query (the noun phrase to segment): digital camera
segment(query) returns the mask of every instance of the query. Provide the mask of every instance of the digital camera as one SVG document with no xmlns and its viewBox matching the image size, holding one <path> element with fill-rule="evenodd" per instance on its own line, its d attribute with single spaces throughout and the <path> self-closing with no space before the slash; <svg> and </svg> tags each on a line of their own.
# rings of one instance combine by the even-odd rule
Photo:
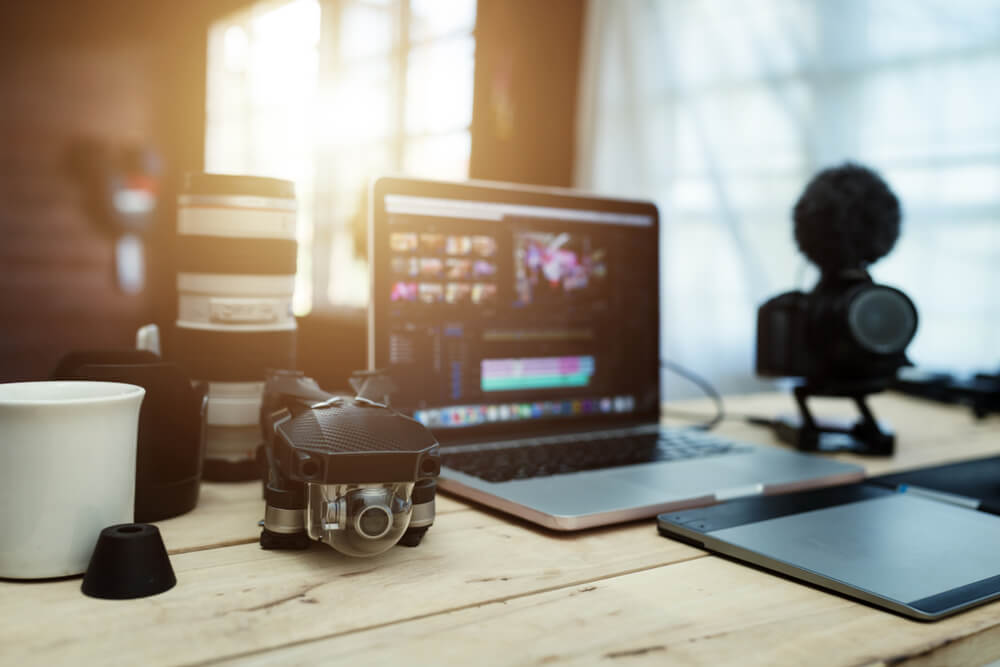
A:
<svg viewBox="0 0 1000 667">
<path fill-rule="evenodd" d="M 373 556 L 396 545 L 417 546 L 434 520 L 435 481 L 440 469 L 439 445 L 429 430 L 418 422 L 391 409 L 387 403 L 386 378 L 375 374 L 357 374 L 353 380 L 358 396 L 335 395 L 322 390 L 313 380 L 297 372 L 273 371 L 266 384 L 261 416 L 264 438 L 262 461 L 266 507 L 260 542 L 264 549 L 303 549 L 313 541 L 320 541 L 349 556 Z"/>
<path fill-rule="evenodd" d="M 848 163 L 821 171 L 809 183 L 793 208 L 794 236 L 801 253 L 819 269 L 821 277 L 812 292 L 791 291 L 769 299 L 758 309 L 756 359 L 756 372 L 761 376 L 802 378 L 792 390 L 800 413 L 800 419 L 774 421 L 779 437 L 805 451 L 848 451 L 868 455 L 892 455 L 896 437 L 873 415 L 865 397 L 890 387 L 900 368 L 910 364 L 904 352 L 916 334 L 918 317 L 914 303 L 900 290 L 873 282 L 868 268 L 891 251 L 900 234 L 902 214 L 899 200 L 879 174 L 864 166 Z M 862 418 L 851 425 L 814 418 L 806 402 L 812 396 L 852 398 Z"/>
<path fill-rule="evenodd" d="M 801 253 L 820 270 L 821 278 L 812 292 L 791 291 L 766 301 L 758 310 L 756 369 L 760 376 L 804 378 L 818 388 L 825 385 L 839 387 L 852 384 L 889 385 L 899 368 L 908 364 L 904 351 L 917 332 L 917 308 L 901 290 L 875 283 L 868 272 L 869 267 L 891 251 L 900 234 L 902 212 L 898 199 L 878 173 L 860 165 L 848 163 L 821 171 L 809 183 L 793 208 L 794 236 Z"/>
<path fill-rule="evenodd" d="M 756 371 L 759 375 L 777 377 L 799 377 L 829 381 L 888 380 L 895 376 L 897 370 L 908 363 L 905 351 L 917 329 L 917 311 L 912 301 L 900 290 L 875 283 L 863 270 L 824 278 L 812 292 L 792 291 L 773 297 L 761 306 L 758 313 Z"/>
</svg>

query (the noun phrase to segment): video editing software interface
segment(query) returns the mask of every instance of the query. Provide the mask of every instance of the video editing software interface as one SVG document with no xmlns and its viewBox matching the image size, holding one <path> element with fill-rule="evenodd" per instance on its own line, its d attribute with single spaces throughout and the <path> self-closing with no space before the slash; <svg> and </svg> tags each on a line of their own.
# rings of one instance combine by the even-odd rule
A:
<svg viewBox="0 0 1000 667">
<path fill-rule="evenodd" d="M 649 215 L 387 194 L 385 200 L 388 229 L 388 271 L 385 327 L 388 331 L 388 371 L 400 387 L 393 402 L 427 426 L 438 429 L 589 416 L 623 416 L 652 409 L 658 399 L 657 278 L 655 226 Z"/>
</svg>

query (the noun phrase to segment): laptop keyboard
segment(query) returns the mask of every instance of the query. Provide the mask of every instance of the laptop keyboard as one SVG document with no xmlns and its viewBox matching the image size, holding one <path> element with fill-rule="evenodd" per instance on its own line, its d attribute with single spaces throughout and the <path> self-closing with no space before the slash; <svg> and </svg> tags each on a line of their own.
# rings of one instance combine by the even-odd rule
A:
<svg viewBox="0 0 1000 667">
<path fill-rule="evenodd" d="M 653 462 L 674 461 L 708 457 L 750 451 L 750 446 L 737 444 L 697 430 L 666 429 L 645 433 L 614 432 L 599 434 L 576 434 L 471 446 L 442 453 L 442 461 L 445 466 L 491 482 L 501 482 Z"/>
</svg>

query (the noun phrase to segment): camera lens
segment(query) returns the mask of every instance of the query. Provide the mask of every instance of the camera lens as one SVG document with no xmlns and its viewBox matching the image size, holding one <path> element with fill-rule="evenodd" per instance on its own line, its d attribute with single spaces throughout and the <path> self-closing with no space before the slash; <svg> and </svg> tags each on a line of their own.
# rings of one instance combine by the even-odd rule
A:
<svg viewBox="0 0 1000 667">
<path fill-rule="evenodd" d="M 267 368 L 294 368 L 297 325 L 292 310 L 297 254 L 295 184 L 285 180 L 247 176 L 190 173 L 178 201 L 178 312 L 173 342 L 178 360 L 185 364 L 192 377 L 209 383 L 204 474 L 205 479 L 226 480 L 252 479 L 259 476 L 253 454 L 260 439 L 259 414 Z"/>
<path fill-rule="evenodd" d="M 863 290 L 854 297 L 848 308 L 848 322 L 851 333 L 858 344 L 869 352 L 888 355 L 903 352 L 915 333 L 917 316 L 915 308 L 910 300 L 898 290 L 880 286 L 875 286 Z"/>
<path fill-rule="evenodd" d="M 358 515 L 355 521 L 355 525 L 358 533 L 367 538 L 372 539 L 378 539 L 387 534 L 392 525 L 392 518 L 388 508 L 380 506 L 367 506 Z"/>
<path fill-rule="evenodd" d="M 361 557 L 375 555 L 386 551 L 398 542 L 409 526 L 413 512 L 411 497 L 413 482 L 386 484 L 308 484 L 307 517 L 306 524 L 309 537 L 324 542 L 345 555 Z M 429 520 L 427 525 L 433 522 L 433 506 Z"/>
</svg>

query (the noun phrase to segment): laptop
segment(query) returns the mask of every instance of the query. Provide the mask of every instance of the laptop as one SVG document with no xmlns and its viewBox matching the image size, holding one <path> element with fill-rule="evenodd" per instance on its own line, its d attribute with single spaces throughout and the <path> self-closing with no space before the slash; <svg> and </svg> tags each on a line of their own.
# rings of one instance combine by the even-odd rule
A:
<svg viewBox="0 0 1000 667">
<path fill-rule="evenodd" d="M 440 489 L 555 530 L 573 530 L 655 516 L 664 511 L 707 505 L 731 498 L 791 491 L 857 481 L 864 473 L 856 466 L 778 449 L 732 442 L 699 430 L 661 428 L 658 210 L 652 203 L 593 196 L 573 191 L 479 182 L 449 183 L 403 178 L 381 178 L 372 184 L 369 229 L 369 257 L 372 292 L 369 313 L 369 367 L 387 370 L 399 388 L 392 405 L 430 427 L 441 445 L 443 467 L 439 480 Z"/>
</svg>

